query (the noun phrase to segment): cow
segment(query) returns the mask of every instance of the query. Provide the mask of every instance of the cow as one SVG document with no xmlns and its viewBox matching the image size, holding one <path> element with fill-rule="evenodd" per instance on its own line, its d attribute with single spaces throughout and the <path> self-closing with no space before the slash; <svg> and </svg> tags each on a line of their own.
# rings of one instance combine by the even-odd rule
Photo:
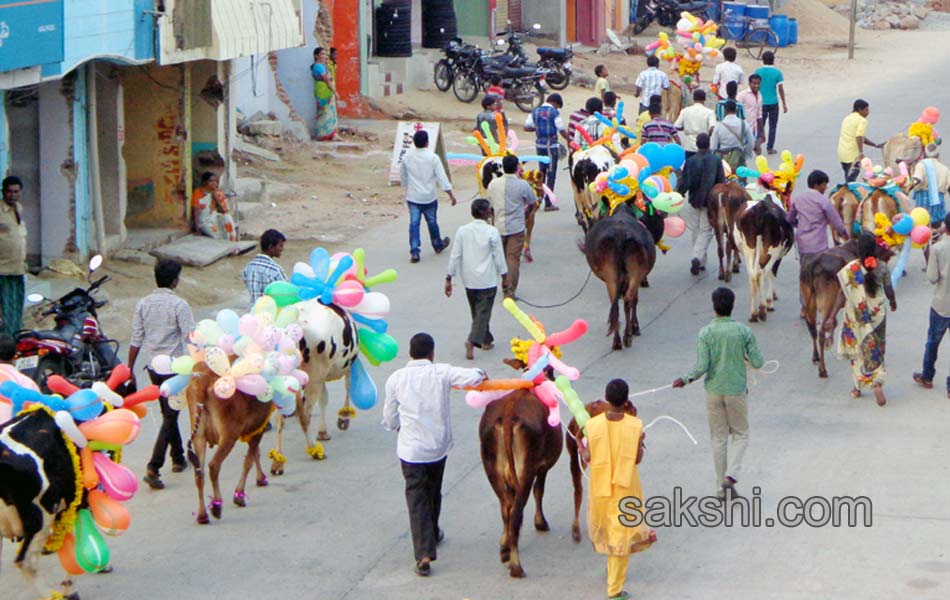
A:
<svg viewBox="0 0 950 600">
<path fill-rule="evenodd" d="M 606 145 L 602 144 L 572 153 L 569 163 L 576 210 L 575 217 L 586 234 L 590 228 L 600 217 L 600 200 L 590 191 L 590 186 L 601 172 L 606 172 L 619 161 L 619 156 Z"/>
<path fill-rule="evenodd" d="M 579 523 L 579 515 L 583 499 L 582 470 L 578 451 L 579 442 L 582 438 L 582 433 L 575 419 L 571 419 L 565 434 L 565 447 L 569 456 L 574 496 L 574 519 L 572 525 L 572 538 L 575 543 L 579 543 L 581 539 Z M 607 411 L 609 406 L 607 402 L 600 400 L 584 405 L 588 415 L 592 418 Z M 629 400 L 624 410 L 626 414 L 636 417 L 638 413 L 636 408 Z"/>
<path fill-rule="evenodd" d="M 794 242 L 794 231 L 786 216 L 785 212 L 768 194 L 766 198 L 757 202 L 747 203 L 746 208 L 738 215 L 734 227 L 734 236 L 747 265 L 751 309 L 750 322 L 766 321 L 768 311 L 774 310 L 773 303 L 777 298 L 775 291 L 775 279 L 782 259 L 791 249 Z"/>
<path fill-rule="evenodd" d="M 611 304 L 608 321 L 608 335 L 613 334 L 613 349 L 618 350 L 631 345 L 633 336 L 641 334 L 637 314 L 638 295 L 642 283 L 654 266 L 656 259 L 655 239 L 645 225 L 635 217 L 628 206 L 623 205 L 611 215 L 594 223 L 579 246 L 584 254 L 593 273 L 606 284 Z M 622 346 L 619 331 L 619 301 L 623 297 L 626 322 Z"/>
<path fill-rule="evenodd" d="M 837 274 L 846 264 L 858 257 L 858 239 L 853 237 L 850 241 L 821 253 L 802 268 L 800 276 L 800 286 L 804 307 L 805 321 L 813 343 L 812 362 L 818 366 L 819 378 L 828 378 L 824 357 L 826 345 L 832 341 L 837 324 L 837 315 L 844 305 L 845 301 Z M 893 252 L 888 248 L 878 245 L 875 255 L 879 261 L 886 262 L 893 256 Z"/>
<path fill-rule="evenodd" d="M 731 282 L 731 273 L 739 273 L 740 253 L 735 240 L 734 229 L 737 217 L 746 207 L 751 198 L 744 188 L 735 181 L 728 181 L 713 186 L 709 195 L 709 202 L 707 208 L 707 216 L 714 233 L 719 261 L 719 281 Z"/>
<path fill-rule="evenodd" d="M 883 213 L 890 222 L 894 215 L 903 210 L 910 211 L 911 207 L 907 197 L 901 192 L 895 191 L 893 195 L 881 189 L 873 189 L 860 203 L 857 210 L 856 217 L 862 228 L 868 231 L 873 231 L 876 227 L 874 223 L 874 214 Z"/>
<path fill-rule="evenodd" d="M 274 407 L 273 403 L 261 401 L 238 390 L 230 398 L 222 399 L 215 394 L 213 387 L 218 378 L 204 362 L 195 365 L 191 379 L 185 391 L 191 427 L 191 435 L 186 453 L 193 468 L 198 498 L 197 524 L 206 524 L 210 522 L 203 500 L 204 496 L 204 476 L 205 454 L 208 447 L 218 446 L 208 466 L 213 492 L 210 508 L 212 516 L 220 520 L 222 513 L 222 501 L 219 483 L 220 466 L 239 440 L 248 444 L 241 476 L 232 498 L 234 505 L 241 507 L 246 506 L 245 484 L 252 464 L 256 467 L 256 483 L 258 487 L 268 486 L 268 480 L 261 467 L 259 447 L 263 433 Z"/>
<path fill-rule="evenodd" d="M 840 184 L 833 189 L 830 196 L 830 200 L 835 210 L 842 219 L 845 228 L 849 233 L 849 235 L 854 234 L 854 225 L 856 220 L 858 220 L 858 227 L 861 227 L 858 213 L 858 209 L 861 203 L 867 196 L 867 192 L 861 187 L 857 187 L 853 189 L 844 184 Z M 836 230 L 833 227 L 831 232 L 833 241 L 836 246 L 840 245 L 841 241 Z M 873 231 L 873 214 L 872 216 L 871 228 Z"/>
<path fill-rule="evenodd" d="M 539 531 L 549 531 L 549 525 L 543 514 L 542 504 L 546 475 L 559 459 L 563 445 L 561 426 L 551 427 L 547 421 L 549 409 L 529 390 L 516 390 L 487 406 L 479 424 L 479 433 L 482 463 L 491 486 L 500 501 L 503 529 L 500 545 L 501 563 L 509 563 L 509 576 L 517 578 L 524 577 L 525 573 L 521 564 L 518 545 L 525 506 L 533 488 L 536 505 L 534 527 Z"/>
<path fill-rule="evenodd" d="M 309 380 L 296 402 L 296 413 L 305 437 L 307 453 L 317 461 L 326 457 L 323 448 L 319 442 L 331 439 L 327 431 L 325 415 L 328 399 L 327 382 L 345 379 L 345 399 L 343 408 L 339 411 L 337 425 L 340 430 L 348 429 L 350 416 L 355 414 L 350 403 L 351 368 L 359 354 L 359 340 L 356 325 L 352 317 L 343 309 L 333 304 L 324 305 L 315 299 L 301 302 L 295 305 L 299 313 L 298 322 L 304 333 L 300 343 L 302 358 L 301 368 L 308 376 Z M 286 459 L 282 453 L 282 436 L 286 418 L 282 416 L 278 420 L 276 447 L 269 454 L 272 460 L 270 471 L 272 475 L 283 475 Z M 319 403 L 318 443 L 313 444 L 309 432 L 314 402 Z"/>
<path fill-rule="evenodd" d="M 35 410 L 23 413 L 0 426 L 0 545 L 5 537 L 22 540 L 14 562 L 42 597 L 48 597 L 48 587 L 38 578 L 38 562 L 50 535 L 53 524 L 64 510 L 71 506 L 76 499 L 76 473 L 72 457 L 62 433 L 50 413 L 44 410 Z M 78 594 L 71 591 L 72 584 L 68 577 L 62 583 L 62 597 L 78 600 Z"/>
<path fill-rule="evenodd" d="M 882 150 L 884 158 L 884 166 L 892 169 L 894 173 L 898 172 L 900 163 L 903 162 L 907 165 L 908 172 L 912 173 L 918 161 L 925 157 L 925 149 L 920 138 L 916 136 L 909 136 L 905 133 L 898 133 L 890 137 L 885 143 Z"/>
</svg>

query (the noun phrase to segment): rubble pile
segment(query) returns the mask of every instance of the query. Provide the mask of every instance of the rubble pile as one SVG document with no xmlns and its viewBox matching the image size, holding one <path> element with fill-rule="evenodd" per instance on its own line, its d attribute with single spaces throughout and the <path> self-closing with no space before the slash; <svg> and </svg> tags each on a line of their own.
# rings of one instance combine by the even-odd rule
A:
<svg viewBox="0 0 950 600">
<path fill-rule="evenodd" d="M 908 1 L 882 1 L 873 3 L 868 3 L 858 8 L 858 25 L 865 29 L 878 30 L 900 29 L 905 30 L 915 30 L 920 28 L 922 22 L 930 12 L 928 6 L 918 2 Z M 847 14 L 851 8 L 846 5 L 836 9 Z M 950 0 L 931 0 L 931 2 L 950 4 Z"/>
</svg>

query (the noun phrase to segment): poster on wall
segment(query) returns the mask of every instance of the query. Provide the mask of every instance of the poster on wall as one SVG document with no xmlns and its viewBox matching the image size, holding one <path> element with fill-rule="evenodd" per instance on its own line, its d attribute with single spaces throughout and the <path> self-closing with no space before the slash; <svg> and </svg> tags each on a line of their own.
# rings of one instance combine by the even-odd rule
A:
<svg viewBox="0 0 950 600">
<path fill-rule="evenodd" d="M 446 157 L 445 147 L 441 131 L 440 123 L 426 122 L 400 121 L 397 126 L 393 149 L 388 181 L 390 185 L 400 185 L 400 170 L 403 157 L 413 146 L 413 137 L 416 131 L 423 130 L 429 134 L 429 147 L 441 160 L 447 176 L 451 182 L 451 176 Z"/>
<path fill-rule="evenodd" d="M 63 62 L 64 58 L 63 0 L 0 0 L 0 72 L 46 64 Z"/>
</svg>

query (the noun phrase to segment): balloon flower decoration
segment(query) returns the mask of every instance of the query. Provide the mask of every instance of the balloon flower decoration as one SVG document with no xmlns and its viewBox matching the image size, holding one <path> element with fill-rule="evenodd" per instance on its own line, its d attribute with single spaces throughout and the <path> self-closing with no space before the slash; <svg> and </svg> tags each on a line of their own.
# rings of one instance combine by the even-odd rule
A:
<svg viewBox="0 0 950 600">
<path fill-rule="evenodd" d="M 615 115 L 611 119 L 597 111 L 593 116 L 606 127 L 601 131 L 601 135 L 595 140 L 584 127 L 576 127 L 582 138 L 582 142 L 578 144 L 572 141 L 571 146 L 573 151 L 584 150 L 603 144 L 616 154 L 621 152 L 615 145 L 616 133 L 632 140 L 636 139 L 636 134 L 626 126 L 622 125 L 624 110 L 624 101 L 619 101 Z"/>
<path fill-rule="evenodd" d="M 800 175 L 805 159 L 802 154 L 794 155 L 788 150 L 783 150 L 781 154 L 781 165 L 775 170 L 770 169 L 766 157 L 759 155 L 755 160 L 755 170 L 741 165 L 736 171 L 736 175 L 741 178 L 753 179 L 751 189 L 761 197 L 770 192 L 776 194 L 785 210 L 790 210 L 790 201 L 795 182 Z"/>
<path fill-rule="evenodd" d="M 699 71 L 705 59 L 716 59 L 721 57 L 720 49 L 725 43 L 724 39 L 715 36 L 719 26 L 713 21 L 700 19 L 685 10 L 676 25 L 675 34 L 681 50 L 676 49 L 666 32 L 659 32 L 657 40 L 646 46 L 646 54 L 652 54 L 675 65 L 676 71 L 687 85 L 699 84 Z"/>
<path fill-rule="evenodd" d="M 919 249 L 925 247 L 931 239 L 932 234 L 930 214 L 924 207 L 915 207 L 908 213 L 896 213 L 890 221 L 884 213 L 875 213 L 874 218 L 875 229 L 873 231 L 880 244 L 885 245 L 891 248 L 902 247 L 891 273 L 892 284 L 895 288 L 905 271 L 911 248 Z"/>
<path fill-rule="evenodd" d="M 512 339 L 512 348 L 516 358 L 525 364 L 527 368 L 520 379 L 506 379 L 488 380 L 466 393 L 466 401 L 472 408 L 482 408 L 517 389 L 528 389 L 549 409 L 548 424 L 552 427 L 558 427 L 561 421 L 559 403 L 564 398 L 555 383 L 547 378 L 548 367 L 570 381 L 578 380 L 580 374 L 579 370 L 560 361 L 559 346 L 576 341 L 586 333 L 588 328 L 586 321 L 579 319 L 574 321 L 566 330 L 549 335 L 545 333 L 544 327 L 536 320 L 523 312 L 511 298 L 504 300 L 503 305 L 522 325 L 532 337 L 528 340 Z"/>
<path fill-rule="evenodd" d="M 928 144 L 939 144 L 943 141 L 933 127 L 939 122 L 940 116 L 940 109 L 931 106 L 924 109 L 919 119 L 910 125 L 906 136 L 919 138 L 924 149 Z"/>
<path fill-rule="evenodd" d="M 80 389 L 59 376 L 50 376 L 48 386 L 57 394 L 43 395 L 33 386 L 22 386 L 10 379 L 0 384 L 0 394 L 15 416 L 43 410 L 52 417 L 71 457 L 75 480 L 74 500 L 54 521 L 53 530 L 45 545 L 46 552 L 57 552 L 63 569 L 73 575 L 101 571 L 109 564 L 110 556 L 109 548 L 102 535 L 119 536 L 130 527 L 130 513 L 123 503 L 131 499 L 138 489 L 138 478 L 130 469 L 120 464 L 122 448 L 136 439 L 140 431 L 140 417 L 145 415 L 145 403 L 159 398 L 158 386 L 149 386 L 123 398 L 115 390 L 130 379 L 131 373 L 125 365 L 116 366 L 107 381 L 94 383 L 91 389 Z"/>
</svg>

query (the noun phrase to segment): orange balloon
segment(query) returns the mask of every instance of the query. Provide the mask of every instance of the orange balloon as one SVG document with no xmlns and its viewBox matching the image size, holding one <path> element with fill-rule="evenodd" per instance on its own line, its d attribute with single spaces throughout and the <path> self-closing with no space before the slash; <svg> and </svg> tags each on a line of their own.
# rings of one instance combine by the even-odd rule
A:
<svg viewBox="0 0 950 600">
<path fill-rule="evenodd" d="M 89 506 L 96 524 L 109 536 L 118 536 L 125 532 L 130 524 L 130 513 L 122 503 L 110 497 L 104 492 L 100 490 L 89 491 L 88 498 Z"/>
<path fill-rule="evenodd" d="M 67 533 L 59 550 L 58 555 L 62 567 L 69 575 L 83 575 L 85 572 L 79 565 L 76 560 L 75 553 L 75 538 L 73 533 Z"/>
<path fill-rule="evenodd" d="M 794 169 L 796 173 L 800 172 L 804 164 L 805 158 L 803 154 L 799 154 L 795 156 L 794 165 Z"/>
<path fill-rule="evenodd" d="M 153 384 L 128 395 L 124 398 L 123 407 L 126 408 L 131 409 L 140 403 L 156 400 L 160 395 L 160 387 Z"/>
<path fill-rule="evenodd" d="M 139 419 L 132 411 L 124 408 L 114 410 L 89 421 L 84 422 L 78 427 L 87 439 L 104 442 L 109 444 L 124 445 L 134 440 L 137 436 L 141 427 Z"/>
<path fill-rule="evenodd" d="M 534 382 L 527 380 L 518 378 L 516 379 L 494 379 L 486 380 L 476 386 L 466 387 L 465 390 L 484 391 L 495 391 L 521 389 L 530 389 L 534 387 Z"/>
<path fill-rule="evenodd" d="M 142 404 L 137 404 L 129 409 L 136 414 L 140 419 L 144 418 L 147 414 L 148 410 L 146 405 Z"/>
<path fill-rule="evenodd" d="M 93 456 L 93 451 L 87 446 L 80 450 L 80 457 L 83 479 L 83 484 L 85 488 L 91 490 L 97 487 L 99 483 L 99 477 L 94 467 Z"/>
<path fill-rule="evenodd" d="M 649 166 L 649 160 L 639 153 L 635 153 L 628 157 L 626 157 L 638 164 L 639 170 L 641 170 Z"/>
</svg>

